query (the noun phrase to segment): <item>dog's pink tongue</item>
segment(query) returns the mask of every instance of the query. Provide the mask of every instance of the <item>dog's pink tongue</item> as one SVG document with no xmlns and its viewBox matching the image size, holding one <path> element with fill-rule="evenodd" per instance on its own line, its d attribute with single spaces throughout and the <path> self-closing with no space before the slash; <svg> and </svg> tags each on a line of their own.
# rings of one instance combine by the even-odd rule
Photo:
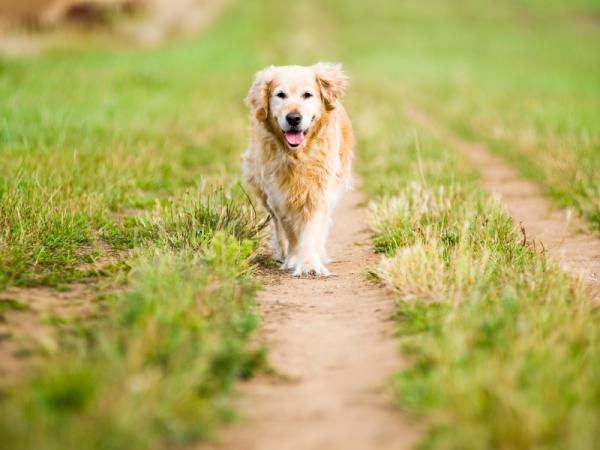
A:
<svg viewBox="0 0 600 450">
<path fill-rule="evenodd" d="M 290 145 L 300 145 L 302 142 L 304 137 L 302 131 L 288 131 L 283 134 Z"/>
</svg>

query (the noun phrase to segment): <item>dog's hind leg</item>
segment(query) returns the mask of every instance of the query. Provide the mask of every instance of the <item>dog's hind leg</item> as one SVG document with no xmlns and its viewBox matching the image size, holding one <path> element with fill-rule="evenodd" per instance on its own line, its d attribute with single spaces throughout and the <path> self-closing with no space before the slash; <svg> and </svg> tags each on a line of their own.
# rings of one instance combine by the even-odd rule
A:
<svg viewBox="0 0 600 450">
<path fill-rule="evenodd" d="M 327 253 L 326 246 L 329 231 L 332 221 L 332 214 L 330 209 L 329 211 L 325 212 L 322 226 L 321 230 L 317 237 L 318 241 L 317 248 L 318 246 L 318 251 L 322 264 L 330 264 L 331 260 Z"/>
<path fill-rule="evenodd" d="M 324 220 L 322 226 L 322 230 L 318 235 L 318 248 L 321 261 L 324 264 L 328 264 L 332 261 L 327 254 L 326 245 L 330 228 L 332 223 L 332 218 L 333 212 L 342 194 L 342 189 L 338 186 L 329 190 L 327 196 L 326 209 L 324 212 Z"/>
</svg>

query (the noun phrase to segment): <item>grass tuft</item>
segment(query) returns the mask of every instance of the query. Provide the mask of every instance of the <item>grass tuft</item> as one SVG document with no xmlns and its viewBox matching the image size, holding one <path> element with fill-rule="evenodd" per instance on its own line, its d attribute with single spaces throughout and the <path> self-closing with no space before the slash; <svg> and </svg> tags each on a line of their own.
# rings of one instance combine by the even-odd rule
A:
<svg viewBox="0 0 600 450">
<path fill-rule="evenodd" d="M 235 381 L 249 376 L 262 365 L 263 351 L 249 348 L 247 337 L 257 327 L 258 317 L 253 308 L 254 283 L 250 279 L 250 259 L 254 246 L 253 241 L 237 239 L 223 232 L 216 232 L 202 252 L 159 250 L 149 251 L 135 263 L 126 289 L 102 304 L 108 310 L 93 326 L 87 340 L 64 334 L 59 352 L 51 353 L 25 380 L 5 388 L 0 408 L 0 431 L 4 444 L 13 449 L 41 448 L 58 450 L 64 448 L 97 449 L 161 448 L 163 442 L 178 444 L 210 437 L 215 425 L 232 418 L 230 400 Z"/>
<path fill-rule="evenodd" d="M 526 448 L 538 449 L 595 448 L 595 431 L 600 420 L 600 364 L 600 315 L 578 283 L 529 245 L 497 200 L 481 190 L 476 180 L 462 174 L 456 167 L 449 163 L 446 170 L 460 174 L 455 181 L 448 183 L 445 176 L 437 177 L 439 161 L 449 161 L 441 150 L 438 162 L 423 164 L 425 176 L 412 181 L 396 192 L 372 203 L 370 211 L 375 249 L 385 254 L 375 272 L 398 297 L 397 319 L 404 350 L 414 359 L 413 365 L 396 376 L 395 385 L 400 407 L 427 420 L 430 427 L 424 447 L 437 449 Z M 407 155 L 417 165 L 417 154 Z"/>
</svg>

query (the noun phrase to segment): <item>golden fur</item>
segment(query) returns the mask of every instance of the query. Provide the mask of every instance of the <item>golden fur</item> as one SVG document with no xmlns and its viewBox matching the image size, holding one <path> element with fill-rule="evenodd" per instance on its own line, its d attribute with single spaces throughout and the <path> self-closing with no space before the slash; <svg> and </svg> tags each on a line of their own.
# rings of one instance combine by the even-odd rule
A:
<svg viewBox="0 0 600 450">
<path fill-rule="evenodd" d="M 257 73 L 246 102 L 252 110 L 249 147 L 243 156 L 245 179 L 252 187 L 261 203 L 273 219 L 273 246 L 285 269 L 292 269 L 295 275 L 314 273 L 327 276 L 325 248 L 325 241 L 331 218 L 332 211 L 340 195 L 351 183 L 351 165 L 353 157 L 353 135 L 350 120 L 340 101 L 347 84 L 347 79 L 339 65 L 320 63 L 310 67 L 290 66 L 268 68 Z M 289 145 L 282 129 L 287 127 L 285 119 L 290 112 L 302 114 L 303 121 L 309 124 L 301 144 L 295 148 Z"/>
</svg>

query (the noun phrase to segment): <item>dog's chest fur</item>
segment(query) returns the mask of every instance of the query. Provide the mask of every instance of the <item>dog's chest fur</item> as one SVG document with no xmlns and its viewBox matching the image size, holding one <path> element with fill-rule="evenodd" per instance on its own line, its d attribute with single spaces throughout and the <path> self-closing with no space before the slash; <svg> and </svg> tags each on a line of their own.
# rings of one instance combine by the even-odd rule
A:
<svg viewBox="0 0 600 450">
<path fill-rule="evenodd" d="M 318 210 L 329 210 L 334 207 L 342 191 L 350 187 L 353 137 L 350 122 L 341 104 L 336 110 L 326 113 L 315 124 L 314 133 L 307 137 L 308 141 L 300 149 L 290 149 L 278 138 L 275 129 L 256 120 L 250 130 L 250 146 L 243 156 L 245 177 L 266 209 L 275 214 L 284 222 L 298 224 L 305 223 Z"/>
<path fill-rule="evenodd" d="M 272 207 L 282 213 L 291 214 L 297 214 L 303 217 L 308 216 L 327 199 L 327 192 L 335 180 L 336 173 L 339 168 L 339 140 L 332 136 L 328 138 L 320 138 L 312 143 L 299 153 L 284 151 L 277 147 L 277 142 L 264 149 L 269 153 L 263 161 L 263 186 L 267 189 L 268 200 Z"/>
</svg>

